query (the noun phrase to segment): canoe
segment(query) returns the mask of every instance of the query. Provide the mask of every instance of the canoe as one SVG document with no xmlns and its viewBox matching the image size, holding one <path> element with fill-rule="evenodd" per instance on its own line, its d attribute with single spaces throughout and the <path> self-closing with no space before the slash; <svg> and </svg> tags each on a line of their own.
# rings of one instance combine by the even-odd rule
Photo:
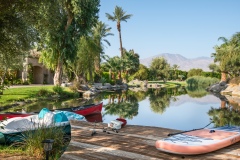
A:
<svg viewBox="0 0 240 160">
<path fill-rule="evenodd" d="M 24 117 L 29 116 L 34 114 L 32 113 L 28 113 L 14 112 L 6 112 L 4 113 L 0 113 L 0 121 L 3 120 L 16 117 Z"/>
<path fill-rule="evenodd" d="M 85 116 L 95 114 L 97 113 L 101 113 L 103 104 L 101 101 L 101 103 L 95 104 L 90 104 L 81 106 L 66 108 L 61 108 L 56 110 L 62 111 L 66 111 L 73 112 L 77 114 L 79 114 Z M 16 117 L 24 117 L 36 114 L 39 112 L 29 113 L 13 112 L 6 112 L 4 113 L 0 113 L 0 121 L 2 120 L 11 118 Z M 54 111 L 53 109 L 52 111 Z"/>
<path fill-rule="evenodd" d="M 90 104 L 81 106 L 66 108 L 59 108 L 56 110 L 64 111 L 68 111 L 73 112 L 77 114 L 79 114 L 85 116 L 98 113 L 101 113 L 103 105 L 103 102 L 96 104 Z"/>
<path fill-rule="evenodd" d="M 24 117 L 16 117 L 5 120 L 3 120 L 0 124 L 0 144 L 11 144 L 17 142 L 21 142 L 25 140 L 28 137 L 29 133 L 34 133 L 35 130 L 41 129 L 58 128 L 62 130 L 63 130 L 65 136 L 70 136 L 71 134 L 71 128 L 70 123 L 67 116 L 64 112 L 60 111 L 56 112 L 52 112 L 45 108 L 43 108 L 40 112 L 39 114 L 31 115 Z M 70 112 L 73 113 L 68 115 L 73 116 L 71 115 L 75 113 Z M 77 116 L 81 116 L 77 114 L 75 115 Z M 81 119 L 83 116 L 79 118 Z"/>
<path fill-rule="evenodd" d="M 207 129 L 201 129 L 174 135 L 170 137 L 159 140 L 156 141 L 155 146 L 158 150 L 165 152 L 183 155 L 193 155 L 202 154 L 214 151 L 228 146 L 240 141 L 240 127 L 238 126 L 222 126 L 224 127 L 219 127 Z"/>
</svg>

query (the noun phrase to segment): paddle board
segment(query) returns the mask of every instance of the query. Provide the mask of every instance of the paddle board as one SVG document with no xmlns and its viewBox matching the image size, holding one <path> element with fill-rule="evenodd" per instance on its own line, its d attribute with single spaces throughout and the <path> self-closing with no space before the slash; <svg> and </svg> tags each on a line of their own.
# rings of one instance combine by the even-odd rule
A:
<svg viewBox="0 0 240 160">
<path fill-rule="evenodd" d="M 178 154 L 183 155 L 191 155 L 202 154 L 214 151 L 228 146 L 240 141 L 240 127 L 238 126 L 225 126 L 223 127 L 219 127 L 208 129 L 204 129 L 192 131 L 174 135 L 170 137 L 159 140 L 156 141 L 155 146 L 158 150 L 170 153 Z"/>
</svg>

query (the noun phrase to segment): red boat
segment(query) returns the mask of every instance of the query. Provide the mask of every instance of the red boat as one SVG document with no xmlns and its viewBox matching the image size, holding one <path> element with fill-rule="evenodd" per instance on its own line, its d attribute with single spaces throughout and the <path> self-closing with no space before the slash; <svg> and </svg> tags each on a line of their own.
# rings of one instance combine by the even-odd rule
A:
<svg viewBox="0 0 240 160">
<path fill-rule="evenodd" d="M 91 115 L 94 114 L 101 113 L 103 104 L 101 101 L 101 103 L 95 104 L 91 104 L 80 106 L 68 108 L 62 108 L 56 110 L 64 111 L 68 111 L 85 116 Z M 7 112 L 3 113 L 0 113 L 0 120 L 9 119 L 9 118 L 18 117 L 24 117 L 35 114 L 38 114 L 38 112 L 30 113 L 13 112 L 12 112 Z"/>
<path fill-rule="evenodd" d="M 3 120 L 16 117 L 24 117 L 28 116 L 33 115 L 32 113 L 28 113 L 14 112 L 6 112 L 4 113 L 0 113 L 0 121 Z"/>
<path fill-rule="evenodd" d="M 82 106 L 73 107 L 69 108 L 65 108 L 55 109 L 57 110 L 64 111 L 68 111 L 72 112 L 85 116 L 98 113 L 101 113 L 102 110 L 103 102 L 96 104 L 90 104 Z"/>
</svg>

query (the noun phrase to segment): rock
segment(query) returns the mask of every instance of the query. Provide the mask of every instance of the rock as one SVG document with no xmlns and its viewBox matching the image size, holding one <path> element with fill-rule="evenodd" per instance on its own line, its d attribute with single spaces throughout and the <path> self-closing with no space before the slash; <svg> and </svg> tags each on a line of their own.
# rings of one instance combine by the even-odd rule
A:
<svg viewBox="0 0 240 160">
<path fill-rule="evenodd" d="M 219 82 L 221 83 L 212 84 L 214 85 L 210 86 L 208 90 L 212 92 L 215 92 L 219 93 L 223 90 L 224 90 L 229 86 L 225 83 L 227 82 Z"/>
<path fill-rule="evenodd" d="M 95 93 L 91 91 L 87 91 L 83 93 L 83 97 L 90 97 L 95 95 L 97 93 Z"/>
</svg>

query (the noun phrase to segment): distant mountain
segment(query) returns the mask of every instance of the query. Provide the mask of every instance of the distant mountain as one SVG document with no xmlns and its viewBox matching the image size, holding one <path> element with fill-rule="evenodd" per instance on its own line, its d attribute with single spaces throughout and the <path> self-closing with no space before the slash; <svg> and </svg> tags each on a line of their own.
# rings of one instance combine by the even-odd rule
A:
<svg viewBox="0 0 240 160">
<path fill-rule="evenodd" d="M 208 68 L 209 64 L 214 63 L 213 58 L 205 57 L 200 57 L 192 59 L 185 58 L 184 56 L 178 54 L 162 53 L 164 54 L 159 54 L 148 58 L 142 59 L 140 59 L 140 63 L 148 67 L 150 67 L 150 65 L 152 61 L 152 59 L 159 57 L 162 57 L 166 59 L 171 66 L 175 65 L 174 64 L 178 65 L 180 70 L 187 71 L 191 70 L 189 69 L 197 68 L 201 69 L 204 71 L 210 71 L 209 66 Z"/>
</svg>

